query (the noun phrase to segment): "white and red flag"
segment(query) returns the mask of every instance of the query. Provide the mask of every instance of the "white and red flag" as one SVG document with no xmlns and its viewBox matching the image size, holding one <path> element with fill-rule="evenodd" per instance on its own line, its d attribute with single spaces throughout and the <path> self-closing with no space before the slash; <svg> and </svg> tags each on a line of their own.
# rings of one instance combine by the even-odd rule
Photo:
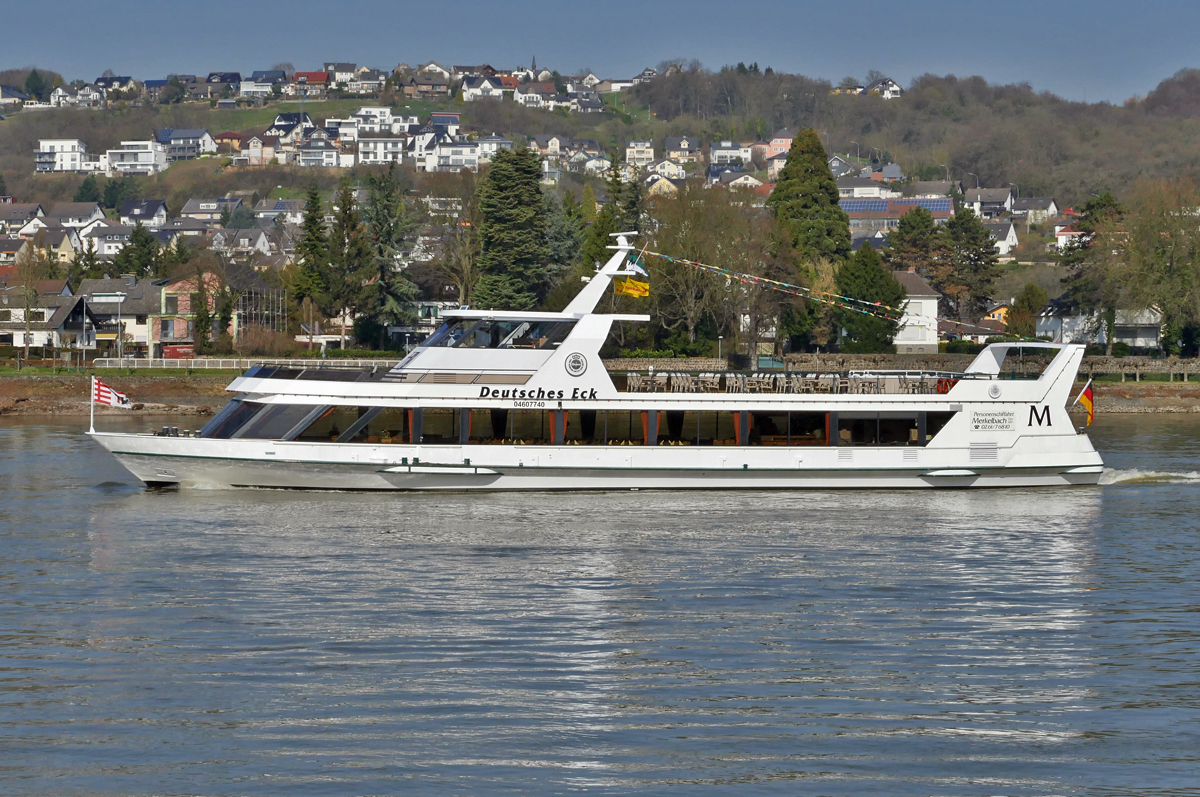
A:
<svg viewBox="0 0 1200 797">
<path fill-rule="evenodd" d="M 93 402 L 110 406 L 125 408 L 131 408 L 131 403 L 127 395 L 113 389 L 102 381 L 95 377 L 92 377 L 92 398 Z"/>
</svg>

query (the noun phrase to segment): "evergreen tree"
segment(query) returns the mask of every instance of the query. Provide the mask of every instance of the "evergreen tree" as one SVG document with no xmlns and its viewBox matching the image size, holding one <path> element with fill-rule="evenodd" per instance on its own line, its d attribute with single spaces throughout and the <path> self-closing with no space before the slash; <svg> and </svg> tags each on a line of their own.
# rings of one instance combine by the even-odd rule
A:
<svg viewBox="0 0 1200 797">
<path fill-rule="evenodd" d="M 591 223 L 596 220 L 597 212 L 597 204 L 595 194 L 590 184 L 584 187 L 580 204 L 580 213 L 582 220 L 586 223 Z"/>
<path fill-rule="evenodd" d="M 807 127 L 795 137 L 784 167 L 767 204 L 789 233 L 792 245 L 802 258 L 810 260 L 822 257 L 839 259 L 849 255 L 851 248 L 848 216 L 839 206 L 837 185 L 829 169 L 827 155 L 815 130 Z"/>
<path fill-rule="evenodd" d="M 0 196 L 8 196 L 6 182 L 2 172 L 0 172 Z"/>
<path fill-rule="evenodd" d="M 958 289 L 955 305 L 959 319 L 979 317 L 990 303 L 993 287 L 998 275 L 998 254 L 989 230 L 970 208 L 965 208 L 950 219 L 946 226 L 946 233 L 949 247 L 950 280 Z"/>
<path fill-rule="evenodd" d="M 546 193 L 544 197 L 544 207 L 543 211 L 547 221 L 547 235 L 546 239 L 549 263 L 552 267 L 551 278 L 557 282 L 563 273 L 567 272 L 579 256 L 582 237 L 582 229 L 578 218 L 567 213 L 566 202 L 560 202 L 553 193 Z M 566 196 L 572 196 L 569 192 Z"/>
<path fill-rule="evenodd" d="M 1093 247 L 1096 232 L 1100 227 L 1122 219 L 1126 211 L 1110 192 L 1090 199 L 1080 207 L 1080 215 L 1070 225 L 1081 234 L 1059 253 L 1059 263 L 1069 271 L 1064 281 L 1067 295 L 1072 303 L 1085 312 L 1099 312 L 1106 331 L 1106 353 L 1111 357 L 1115 331 L 1115 318 L 1121 290 L 1116 280 L 1106 278 L 1106 257 L 1096 257 Z"/>
<path fill-rule="evenodd" d="M 411 304 L 417 299 L 417 287 L 402 275 L 401 268 L 401 256 L 406 237 L 416 229 L 418 222 L 417 215 L 406 208 L 394 162 L 385 173 L 368 178 L 369 197 L 363 213 L 371 258 L 370 272 L 372 281 L 364 297 L 363 306 L 372 322 L 377 325 L 378 347 L 383 347 L 387 326 L 411 322 L 416 318 Z"/>
<path fill-rule="evenodd" d="M 88 175 L 79 186 L 74 196 L 74 202 L 100 202 L 102 198 L 102 194 L 97 180 L 94 175 Z"/>
<path fill-rule="evenodd" d="M 529 149 L 498 151 L 486 176 L 480 180 L 478 195 L 479 199 L 481 255 L 479 264 L 482 275 L 473 292 L 473 299 L 477 307 L 522 310 L 532 309 L 545 295 L 549 287 L 548 249 L 546 244 L 547 228 L 540 185 L 541 166 L 537 156 Z"/>
<path fill-rule="evenodd" d="M 41 102 L 45 101 L 44 96 L 48 93 L 47 84 L 35 68 L 33 69 L 26 78 L 24 86 L 26 94 L 35 100 Z"/>
<path fill-rule="evenodd" d="M 588 274 L 592 273 L 597 266 L 601 265 L 611 257 L 612 252 L 606 249 L 612 242 L 611 233 L 619 232 L 619 213 L 614 204 L 610 203 L 603 206 L 592 224 L 585 230 L 584 243 L 580 252 L 581 263 L 588 267 Z"/>
<path fill-rule="evenodd" d="M 1036 318 L 1049 299 L 1048 293 L 1035 283 L 1027 283 L 1015 299 L 1007 317 L 1007 333 L 1013 336 L 1025 338 L 1033 338 L 1036 334 Z"/>
<path fill-rule="evenodd" d="M 244 206 L 240 206 L 230 213 L 227 221 L 221 225 L 231 229 L 252 229 L 257 226 L 257 222 L 251 210 Z"/>
<path fill-rule="evenodd" d="M 219 225 L 221 228 L 228 229 L 232 214 L 228 203 L 224 203 L 223 202 L 219 220 Z"/>
<path fill-rule="evenodd" d="M 83 279 L 97 279 L 103 277 L 104 263 L 98 257 L 94 238 L 87 237 L 80 251 L 76 252 L 68 270 L 68 280 L 74 291 Z"/>
<path fill-rule="evenodd" d="M 642 217 L 645 211 L 646 199 L 645 187 L 641 180 L 636 178 L 625 184 L 622 194 L 621 203 L 621 231 L 640 232 L 641 228 Z"/>
<path fill-rule="evenodd" d="M 325 270 L 329 255 L 329 248 L 324 221 L 325 211 L 318 187 L 314 181 L 308 189 L 301 227 L 300 239 L 295 248 L 297 268 L 291 288 L 295 299 L 298 303 L 305 298 L 316 299 L 322 292 L 324 287 L 321 276 Z"/>
<path fill-rule="evenodd" d="M 579 202 L 576 198 L 573 191 L 569 190 L 564 192 L 561 200 L 562 210 L 566 217 L 577 221 L 582 221 L 581 208 Z"/>
<path fill-rule="evenodd" d="M 881 257 L 869 243 L 865 244 L 839 268 L 836 277 L 837 292 L 842 295 L 880 304 L 887 308 L 900 309 L 907 295 L 892 273 L 884 267 Z M 879 316 L 839 308 L 837 312 L 838 321 L 843 331 L 842 350 L 853 353 L 890 353 L 894 351 L 893 340 L 898 328 L 898 323 Z M 853 303 L 847 303 L 867 310 L 871 308 Z M 881 309 L 880 314 L 890 311 Z"/>
<path fill-rule="evenodd" d="M 355 200 L 354 190 L 349 181 L 345 179 L 336 194 L 334 219 L 329 238 L 329 255 L 322 278 L 325 288 L 321 310 L 326 316 L 343 318 L 351 310 L 361 306 L 364 298 L 364 284 L 370 275 L 372 263 L 371 251 Z M 345 327 L 342 323 L 341 347 L 345 349 Z"/>
<path fill-rule="evenodd" d="M 195 356 L 212 353 L 212 315 L 210 311 L 208 289 L 205 269 L 197 263 L 196 272 L 196 292 L 192 295 L 193 311 L 193 348 Z"/>
<path fill-rule="evenodd" d="M 936 225 L 932 215 L 926 208 L 916 206 L 901 217 L 896 228 L 888 235 L 886 261 L 893 270 L 917 272 L 927 279 L 931 278 L 935 268 L 945 265 L 948 258 L 947 244 L 943 233 Z"/>
<path fill-rule="evenodd" d="M 139 198 L 140 193 L 136 180 L 129 174 L 122 177 L 110 180 L 106 183 L 103 192 L 103 203 L 106 208 L 118 209 L 127 201 Z"/>
<path fill-rule="evenodd" d="M 139 221 L 130 236 L 129 240 L 113 259 L 114 268 L 118 274 L 131 273 L 140 278 L 159 275 L 159 265 L 160 249 L 158 241 Z"/>
</svg>

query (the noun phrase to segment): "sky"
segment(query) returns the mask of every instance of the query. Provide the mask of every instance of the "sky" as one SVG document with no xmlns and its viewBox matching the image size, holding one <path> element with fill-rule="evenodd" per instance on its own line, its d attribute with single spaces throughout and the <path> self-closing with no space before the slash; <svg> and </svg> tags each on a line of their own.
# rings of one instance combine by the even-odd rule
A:
<svg viewBox="0 0 1200 797">
<path fill-rule="evenodd" d="M 289 61 L 299 70 L 318 69 L 324 61 L 347 61 L 389 70 L 401 63 L 490 64 L 497 68 L 527 66 L 535 55 L 539 66 L 570 74 L 590 68 L 601 77 L 624 78 L 671 58 L 699 59 L 710 70 L 739 61 L 836 81 L 877 69 L 905 85 L 921 73 L 979 75 L 994 83 L 1026 83 L 1074 100 L 1121 102 L 1146 93 L 1181 68 L 1200 66 L 1200 3 L 1169 0 L 1040 0 L 983 4 L 929 0 L 833 2 L 732 3 L 728 0 L 567 2 L 405 2 L 401 0 L 251 0 L 209 0 L 200 4 L 155 0 L 42 0 L 15 6 L 4 14 L 10 32 L 0 50 L 0 69 L 38 65 L 61 73 L 68 79 L 93 79 L 107 70 L 141 79 L 217 71 L 249 72 Z"/>
</svg>

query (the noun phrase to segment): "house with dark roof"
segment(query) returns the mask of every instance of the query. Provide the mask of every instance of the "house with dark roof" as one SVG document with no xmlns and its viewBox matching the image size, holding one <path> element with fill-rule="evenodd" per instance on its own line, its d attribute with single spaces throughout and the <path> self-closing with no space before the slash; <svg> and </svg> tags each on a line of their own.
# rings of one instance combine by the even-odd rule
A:
<svg viewBox="0 0 1200 797">
<path fill-rule="evenodd" d="M 125 202 L 119 210 L 120 224 L 131 227 L 139 224 L 150 229 L 157 229 L 165 225 L 168 215 L 165 200 L 147 199 L 138 199 Z"/>
<path fill-rule="evenodd" d="M 257 70 L 252 73 L 250 80 L 255 83 L 278 84 L 283 84 L 289 82 L 289 77 L 285 71 L 281 70 Z"/>
<path fill-rule="evenodd" d="M 228 84 L 236 88 L 241 82 L 241 76 L 239 72 L 210 72 L 207 77 L 205 82 L 210 83 Z"/>
<path fill-rule="evenodd" d="M 28 95 L 16 87 L 8 85 L 0 85 L 0 105 L 13 105 L 27 101 L 30 99 Z"/>
<path fill-rule="evenodd" d="M 172 129 L 168 128 L 155 131 L 155 137 L 158 142 L 164 145 L 166 149 L 167 161 L 172 162 L 194 159 L 203 155 L 217 153 L 217 145 L 213 136 L 205 129 Z"/>
<path fill-rule="evenodd" d="M 681 163 L 699 163 L 702 159 L 701 145 L 699 140 L 693 137 L 685 136 L 666 137 L 664 146 L 665 158 Z"/>
<path fill-rule="evenodd" d="M 441 97 L 448 96 L 450 92 L 449 80 L 436 73 L 420 73 L 413 75 L 403 83 L 403 91 L 406 96 L 419 98 L 424 97 Z"/>
<path fill-rule="evenodd" d="M 995 218 L 1010 212 L 1012 208 L 1013 196 L 1011 188 L 969 188 L 964 193 L 964 204 L 972 208 L 977 216 L 988 219 Z"/>
<path fill-rule="evenodd" d="M 227 211 L 231 213 L 243 204 L 243 200 L 239 197 L 219 197 L 217 198 L 192 198 L 187 201 L 180 213 L 180 217 L 205 222 L 219 222 L 223 214 Z"/>
<path fill-rule="evenodd" d="M 77 229 L 82 228 L 96 220 L 105 218 L 105 213 L 98 202 L 59 202 L 52 204 L 45 213 L 46 218 L 56 220 L 64 226 Z"/>
<path fill-rule="evenodd" d="M 1013 249 L 1017 248 L 1019 241 L 1015 227 L 1011 222 L 1005 221 L 984 223 L 996 245 L 997 253 L 1003 258 L 1009 257 Z"/>
<path fill-rule="evenodd" d="M 884 77 L 869 84 L 866 88 L 866 94 L 871 95 L 878 96 L 886 100 L 899 98 L 903 93 L 903 88 L 895 81 L 890 78 Z"/>
<path fill-rule="evenodd" d="M 281 219 L 292 224 L 298 225 L 303 221 L 304 202 L 299 200 L 273 199 L 268 198 L 260 200 L 254 208 L 254 214 L 257 219 L 273 222 L 277 219 Z"/>
<path fill-rule="evenodd" d="M 82 296 L 70 295 L 69 288 L 64 291 L 65 280 L 39 282 L 35 304 L 30 310 L 28 345 L 64 349 L 94 348 L 97 318 Z M 9 281 L 0 282 L 0 345 L 22 347 L 26 345 L 26 328 L 24 288 Z"/>
<path fill-rule="evenodd" d="M 1040 224 L 1053 218 L 1060 214 L 1055 198 L 1041 197 L 1029 197 L 1023 198 L 1017 197 L 1012 202 L 1011 211 L 1012 217 L 1027 219 L 1030 224 Z"/>
<path fill-rule="evenodd" d="M 97 78 L 90 84 L 106 91 L 116 90 L 121 91 L 125 91 L 135 86 L 135 82 L 133 78 L 129 76 L 111 76 Z"/>
<path fill-rule="evenodd" d="M 98 346 L 112 345 L 120 334 L 124 337 L 121 348 L 124 356 L 139 354 L 145 356 L 148 340 L 148 319 L 150 314 L 158 309 L 159 292 L 155 289 L 151 281 L 128 274 L 118 278 L 84 279 L 75 294 L 86 299 L 89 308 L 96 320 L 96 338 Z"/>
<path fill-rule="evenodd" d="M 897 354 L 936 354 L 938 350 L 938 307 L 941 295 L 916 272 L 898 271 L 892 273 L 906 294 L 903 317 L 899 328 L 893 340 L 893 344 Z"/>
<path fill-rule="evenodd" d="M 897 226 L 901 217 L 919 206 L 929 211 L 938 225 L 944 225 L 954 214 L 953 201 L 949 198 L 879 198 L 877 199 L 839 199 L 839 206 L 848 214 L 851 230 L 890 230 Z"/>
<path fill-rule="evenodd" d="M 2 203 L 0 207 L 0 233 L 14 232 L 28 222 L 32 218 L 45 215 L 43 207 L 40 203 Z"/>
</svg>

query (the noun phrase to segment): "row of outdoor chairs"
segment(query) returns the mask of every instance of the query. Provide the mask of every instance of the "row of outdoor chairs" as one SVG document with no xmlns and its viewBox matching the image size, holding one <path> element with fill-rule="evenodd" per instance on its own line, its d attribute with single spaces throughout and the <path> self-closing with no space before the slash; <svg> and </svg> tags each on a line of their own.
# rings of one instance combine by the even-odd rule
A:
<svg viewBox="0 0 1200 797">
<path fill-rule="evenodd" d="M 709 393 L 720 392 L 732 393 L 839 394 L 870 394 L 887 393 L 910 394 L 933 393 L 936 387 L 937 378 L 902 375 L 860 375 L 801 373 L 770 374 L 766 373 L 737 374 L 703 373 L 696 374 L 669 372 L 646 374 L 631 372 L 627 374 L 627 392 Z"/>
</svg>

